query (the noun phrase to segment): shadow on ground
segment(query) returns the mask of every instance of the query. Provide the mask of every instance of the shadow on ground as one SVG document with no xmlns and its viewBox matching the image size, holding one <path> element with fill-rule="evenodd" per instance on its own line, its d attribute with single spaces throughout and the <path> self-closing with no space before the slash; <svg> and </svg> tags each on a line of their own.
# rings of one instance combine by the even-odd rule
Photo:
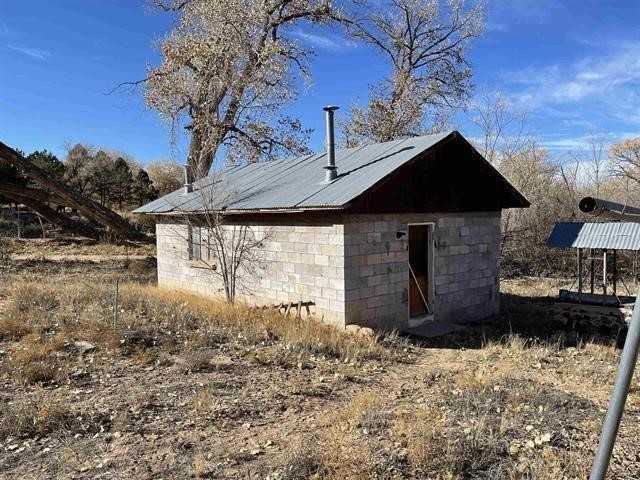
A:
<svg viewBox="0 0 640 480">
<path fill-rule="evenodd" d="M 504 341 L 511 335 L 521 336 L 528 344 L 543 343 L 558 343 L 561 348 L 575 347 L 581 342 L 587 341 L 604 345 L 614 345 L 620 348 L 623 346 L 627 329 L 618 325 L 594 325 L 588 322 L 568 321 L 554 311 L 554 299 L 546 297 L 528 297 L 509 294 L 501 294 L 501 311 L 500 315 L 481 321 L 467 324 L 464 330 L 429 339 L 413 339 L 422 346 L 434 348 L 461 348 L 478 349 L 489 343 L 496 343 Z"/>
</svg>

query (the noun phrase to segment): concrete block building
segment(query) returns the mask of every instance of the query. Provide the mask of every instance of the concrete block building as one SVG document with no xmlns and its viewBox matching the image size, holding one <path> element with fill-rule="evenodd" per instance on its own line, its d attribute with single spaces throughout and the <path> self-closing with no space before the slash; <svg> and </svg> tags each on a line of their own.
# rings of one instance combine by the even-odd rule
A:
<svg viewBox="0 0 640 480">
<path fill-rule="evenodd" d="M 224 296 L 224 286 L 219 275 L 211 275 L 219 260 L 208 246 L 207 218 L 214 212 L 223 220 L 225 232 L 243 228 L 260 241 L 258 255 L 251 265 L 238 272 L 237 299 L 256 305 L 311 302 L 315 316 L 342 326 L 353 324 L 378 328 L 403 330 L 430 321 L 465 322 L 493 315 L 499 312 L 499 265 L 501 209 L 528 207 L 528 202 L 456 131 L 448 133 L 412 138 L 336 151 L 329 147 L 327 152 L 285 160 L 230 167 L 142 207 L 135 211 L 156 216 L 158 281 L 161 286 L 191 291 L 208 296 Z"/>
</svg>

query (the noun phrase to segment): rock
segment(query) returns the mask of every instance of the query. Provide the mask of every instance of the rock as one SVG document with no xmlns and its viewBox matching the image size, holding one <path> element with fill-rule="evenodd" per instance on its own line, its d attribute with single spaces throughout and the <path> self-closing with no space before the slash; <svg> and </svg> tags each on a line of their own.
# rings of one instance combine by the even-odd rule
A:
<svg viewBox="0 0 640 480">
<path fill-rule="evenodd" d="M 345 326 L 345 330 L 347 333 L 358 334 L 361 328 L 361 327 L 355 324 L 350 324 Z"/>
<path fill-rule="evenodd" d="M 345 330 L 347 333 L 359 335 L 365 337 L 371 338 L 375 336 L 374 330 L 368 327 L 362 327 L 358 325 L 354 324 L 350 324 L 345 326 Z"/>
<path fill-rule="evenodd" d="M 96 345 L 92 343 L 85 341 L 74 341 L 74 346 L 78 351 L 81 355 L 95 351 L 96 347 Z"/>
<path fill-rule="evenodd" d="M 360 335 L 366 337 L 373 337 L 376 335 L 375 334 L 374 330 L 368 327 L 361 327 L 359 333 Z"/>
</svg>

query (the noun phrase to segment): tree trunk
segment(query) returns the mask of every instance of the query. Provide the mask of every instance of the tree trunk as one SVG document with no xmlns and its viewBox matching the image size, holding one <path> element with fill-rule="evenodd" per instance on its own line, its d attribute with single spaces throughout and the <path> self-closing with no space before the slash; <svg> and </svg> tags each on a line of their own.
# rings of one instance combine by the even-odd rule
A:
<svg viewBox="0 0 640 480">
<path fill-rule="evenodd" d="M 22 196 L 27 196 L 43 203 L 51 202 L 55 204 L 62 205 L 66 202 L 58 196 L 45 191 L 26 187 L 27 186 L 11 183 L 0 183 L 0 190 L 8 196 L 11 194 Z"/>
<path fill-rule="evenodd" d="M 191 132 L 191 138 L 188 157 L 188 167 L 189 181 L 195 181 L 203 178 L 208 175 L 214 160 L 216 152 L 224 137 L 222 133 L 216 135 L 210 134 L 205 142 L 203 132 L 197 127 L 192 125 Z"/>
<path fill-rule="evenodd" d="M 95 239 L 99 239 L 99 232 L 90 226 L 79 223 L 56 211 L 48 206 L 40 200 L 30 196 L 30 189 L 15 185 L 16 188 L 7 188 L 7 184 L 0 184 L 0 193 L 5 196 L 15 201 L 17 206 L 20 202 L 38 214 L 47 221 L 51 223 L 59 226 L 65 231 Z M 29 192 L 29 195 L 22 193 L 18 193 L 22 190 Z"/>
<path fill-rule="evenodd" d="M 76 209 L 87 217 L 111 229 L 115 234 L 123 239 L 134 240 L 143 240 L 147 238 L 121 216 L 109 209 L 96 203 L 91 199 L 80 195 L 69 187 L 57 181 L 8 146 L 0 142 L 0 158 L 12 164 L 24 174 L 48 189 L 63 200 L 65 204 Z"/>
</svg>

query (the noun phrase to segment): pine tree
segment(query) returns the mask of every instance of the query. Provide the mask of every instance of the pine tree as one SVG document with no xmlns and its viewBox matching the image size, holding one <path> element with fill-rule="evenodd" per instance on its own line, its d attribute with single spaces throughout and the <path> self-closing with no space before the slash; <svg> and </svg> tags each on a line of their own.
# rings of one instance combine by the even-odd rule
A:
<svg viewBox="0 0 640 480">
<path fill-rule="evenodd" d="M 26 158 L 36 166 L 43 170 L 52 178 L 58 181 L 62 179 L 65 173 L 65 165 L 53 154 L 45 149 L 41 151 L 35 151 L 26 157 Z M 43 189 L 40 185 L 30 179 L 27 184 L 30 188 Z"/>
<path fill-rule="evenodd" d="M 158 197 L 158 193 L 156 189 L 153 185 L 146 171 L 141 168 L 133 180 L 132 189 L 132 195 L 138 206 L 140 206 L 147 202 L 155 199 Z"/>
<path fill-rule="evenodd" d="M 10 164 L 1 160 L 0 161 L 0 181 L 3 183 L 8 183 L 18 185 L 26 185 L 26 180 L 13 165 Z M 0 204 L 10 203 L 12 200 L 1 195 L 0 196 Z"/>
<path fill-rule="evenodd" d="M 116 159 L 114 166 L 109 175 L 110 180 L 109 199 L 111 202 L 117 204 L 120 209 L 126 204 L 131 201 L 133 181 L 133 176 L 130 168 L 126 161 L 120 157 Z"/>
</svg>

